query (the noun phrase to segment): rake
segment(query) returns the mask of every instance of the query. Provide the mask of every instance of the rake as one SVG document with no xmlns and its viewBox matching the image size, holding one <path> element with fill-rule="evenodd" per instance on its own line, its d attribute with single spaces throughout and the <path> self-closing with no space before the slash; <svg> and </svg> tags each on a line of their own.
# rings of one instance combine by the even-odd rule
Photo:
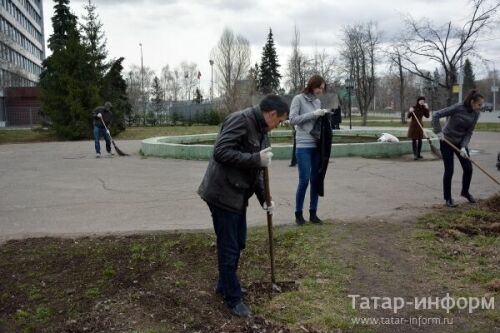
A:
<svg viewBox="0 0 500 333">
<path fill-rule="evenodd" d="M 106 130 L 106 132 L 109 136 L 112 143 L 115 149 L 115 150 L 119 156 L 128 156 L 130 155 L 123 152 L 123 151 L 119 149 L 117 145 L 115 143 L 112 137 L 111 136 L 110 132 L 105 124 L 103 119 L 101 117 L 100 119 L 101 121 Z"/>
<path fill-rule="evenodd" d="M 428 136 L 426 135 L 423 127 L 413 111 L 411 111 L 414 117 L 413 118 L 417 123 L 421 129 L 425 138 L 426 138 L 430 146 L 431 150 L 431 151 L 437 158 L 442 159 L 442 156 L 439 150 L 439 149 L 432 144 L 432 142 Z"/>
</svg>

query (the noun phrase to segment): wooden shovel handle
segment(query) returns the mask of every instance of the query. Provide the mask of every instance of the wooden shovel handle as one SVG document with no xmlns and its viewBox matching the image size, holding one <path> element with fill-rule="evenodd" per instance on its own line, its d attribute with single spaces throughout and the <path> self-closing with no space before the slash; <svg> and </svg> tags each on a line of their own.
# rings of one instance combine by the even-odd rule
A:
<svg viewBox="0 0 500 333">
<path fill-rule="evenodd" d="M 274 262 L 274 258 L 273 235 L 273 229 L 272 214 L 269 212 L 267 212 L 267 220 L 269 240 L 270 263 L 271 265 L 271 281 L 273 285 L 276 283 L 275 279 Z M 270 207 L 272 199 L 271 197 L 269 181 L 269 172 L 267 167 L 263 167 L 263 171 L 265 198 L 267 207 Z"/>
</svg>

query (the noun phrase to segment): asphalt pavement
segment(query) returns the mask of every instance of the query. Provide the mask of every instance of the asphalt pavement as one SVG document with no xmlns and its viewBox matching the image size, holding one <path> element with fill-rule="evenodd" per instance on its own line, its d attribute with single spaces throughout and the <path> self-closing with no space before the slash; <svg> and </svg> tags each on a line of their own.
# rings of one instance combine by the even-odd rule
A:
<svg viewBox="0 0 500 333">
<path fill-rule="evenodd" d="M 156 158 L 145 158 L 138 154 L 141 141 L 121 141 L 117 143 L 121 149 L 133 155 L 128 157 L 117 157 L 96 159 L 91 141 L 63 142 L 0 145 L 0 241 L 30 237 L 53 236 L 73 236 L 136 233 L 159 231 L 212 229 L 211 218 L 207 205 L 197 196 L 196 191 L 206 169 L 207 161 L 192 161 Z M 414 161 L 410 155 L 391 159 L 339 158 L 331 161 L 325 181 L 325 197 L 320 198 L 319 217 L 334 221 L 355 220 L 378 216 L 382 219 L 421 211 L 443 203 L 441 189 L 443 165 L 427 152 L 422 161 Z M 271 191 L 277 207 L 273 220 L 277 224 L 293 224 L 295 193 L 298 175 L 296 168 L 288 166 L 288 161 L 274 161 L 270 167 Z M 500 149 L 500 133 L 475 132 L 472 141 L 473 157 L 481 166 L 498 179 L 500 175 L 495 166 L 497 153 Z M 470 192 L 481 199 L 499 192 L 499 186 L 475 168 Z M 248 225 L 265 225 L 266 217 L 257 200 L 252 197 L 248 212 Z M 465 205 L 465 199 L 459 197 L 462 171 L 457 160 L 452 192 L 458 202 Z M 305 208 L 309 202 L 307 194 Z"/>
</svg>

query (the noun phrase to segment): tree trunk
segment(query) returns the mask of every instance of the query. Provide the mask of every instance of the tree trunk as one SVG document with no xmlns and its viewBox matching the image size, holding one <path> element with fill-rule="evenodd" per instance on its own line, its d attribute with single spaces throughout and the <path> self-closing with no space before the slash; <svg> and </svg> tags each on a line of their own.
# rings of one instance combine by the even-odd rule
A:
<svg viewBox="0 0 500 333">
<path fill-rule="evenodd" d="M 400 80 L 400 92 L 399 90 L 400 96 L 400 105 L 401 119 L 401 123 L 404 124 L 406 123 L 405 110 L 405 106 L 404 95 L 405 91 L 404 90 L 404 77 L 402 65 L 401 58 L 400 54 L 398 54 L 398 64 Z"/>
</svg>

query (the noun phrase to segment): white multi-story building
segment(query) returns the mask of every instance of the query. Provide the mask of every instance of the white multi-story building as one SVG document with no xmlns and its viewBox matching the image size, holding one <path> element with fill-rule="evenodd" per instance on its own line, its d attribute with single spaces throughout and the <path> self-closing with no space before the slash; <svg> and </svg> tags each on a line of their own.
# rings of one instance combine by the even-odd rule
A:
<svg viewBox="0 0 500 333">
<path fill-rule="evenodd" d="M 11 87 L 33 87 L 37 85 L 42 68 L 42 62 L 45 57 L 45 50 L 43 20 L 43 11 L 42 0 L 0 0 L 0 89 Z"/>
</svg>

